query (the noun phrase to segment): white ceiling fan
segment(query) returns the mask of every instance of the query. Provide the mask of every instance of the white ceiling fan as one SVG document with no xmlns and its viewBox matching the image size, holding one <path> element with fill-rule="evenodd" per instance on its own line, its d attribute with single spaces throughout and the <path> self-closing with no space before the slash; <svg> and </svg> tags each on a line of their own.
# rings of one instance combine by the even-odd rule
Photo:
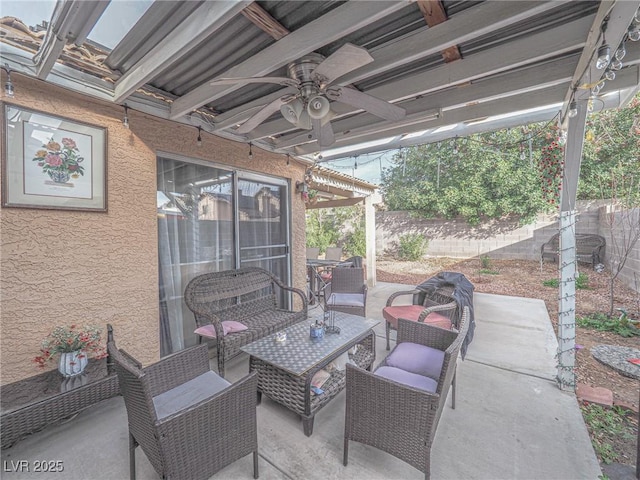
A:
<svg viewBox="0 0 640 480">
<path fill-rule="evenodd" d="M 352 71 L 374 61 L 366 49 L 350 44 L 345 44 L 327 58 L 317 53 L 306 55 L 288 66 L 288 77 L 221 78 L 213 81 L 211 85 L 231 84 L 272 83 L 297 88 L 297 93 L 281 97 L 268 104 L 236 129 L 238 134 L 247 134 L 280 109 L 284 118 L 298 128 L 312 130 L 320 146 L 329 146 L 335 142 L 334 134 L 330 121 L 334 115 L 331 109 L 330 101 L 338 101 L 369 112 L 386 120 L 397 121 L 405 117 L 406 111 L 400 107 L 349 87 L 332 85 L 333 81 Z"/>
</svg>

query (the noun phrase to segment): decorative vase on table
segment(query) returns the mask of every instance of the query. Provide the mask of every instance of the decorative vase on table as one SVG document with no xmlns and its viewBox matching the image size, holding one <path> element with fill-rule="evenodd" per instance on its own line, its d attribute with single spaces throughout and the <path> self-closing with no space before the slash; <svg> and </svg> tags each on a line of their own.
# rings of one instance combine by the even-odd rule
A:
<svg viewBox="0 0 640 480">
<path fill-rule="evenodd" d="M 88 361 L 87 355 L 83 351 L 79 350 L 77 351 L 60 353 L 58 368 L 59 372 L 65 377 L 71 377 L 82 373 L 87 365 Z"/>
</svg>

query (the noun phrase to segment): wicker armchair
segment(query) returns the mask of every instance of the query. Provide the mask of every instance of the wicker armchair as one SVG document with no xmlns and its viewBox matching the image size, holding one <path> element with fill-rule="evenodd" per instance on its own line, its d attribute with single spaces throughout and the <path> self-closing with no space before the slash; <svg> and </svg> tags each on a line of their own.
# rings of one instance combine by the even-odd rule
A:
<svg viewBox="0 0 640 480">
<path fill-rule="evenodd" d="M 364 317 L 366 314 L 366 308 L 367 286 L 364 279 L 364 272 L 363 268 L 335 268 L 332 275 L 332 279 L 325 290 L 325 309 L 347 313 Z"/>
<path fill-rule="evenodd" d="M 450 385 L 454 388 L 452 392 L 452 408 L 455 408 L 455 374 L 458 355 L 469 325 L 469 309 L 465 306 L 459 332 L 446 330 L 426 324 L 400 319 L 398 327 L 398 344 L 393 351 L 405 342 L 431 347 L 434 352 L 439 350 L 442 363 L 437 381 L 431 379 L 434 392 L 415 387 L 381 376 L 381 367 L 388 367 L 387 359 L 372 373 L 347 364 L 345 429 L 343 462 L 347 467 L 349 439 L 378 448 L 406 462 L 425 473 L 425 479 L 430 479 L 430 452 Z"/>
<path fill-rule="evenodd" d="M 135 449 L 139 444 L 158 474 L 165 479 L 208 478 L 223 468 L 248 454 L 253 453 L 254 478 L 258 478 L 258 454 L 256 412 L 257 394 L 257 376 L 254 372 L 232 385 L 210 369 L 207 345 L 201 345 L 181 351 L 145 368 L 126 352 L 118 349 L 113 341 L 108 343 L 109 356 L 114 363 L 127 411 L 129 430 L 130 478 L 135 479 Z"/>
<path fill-rule="evenodd" d="M 447 329 L 451 328 L 452 324 L 457 324 L 458 307 L 457 303 L 452 295 L 453 291 L 452 287 L 443 287 L 429 294 L 417 289 L 409 291 L 400 291 L 393 294 L 389 297 L 383 310 L 383 316 L 386 322 L 386 349 L 390 351 L 390 330 L 397 330 L 398 318 L 427 323 Z M 416 305 L 392 305 L 398 297 L 411 295 L 414 301 L 424 295 L 424 300 Z"/>
</svg>

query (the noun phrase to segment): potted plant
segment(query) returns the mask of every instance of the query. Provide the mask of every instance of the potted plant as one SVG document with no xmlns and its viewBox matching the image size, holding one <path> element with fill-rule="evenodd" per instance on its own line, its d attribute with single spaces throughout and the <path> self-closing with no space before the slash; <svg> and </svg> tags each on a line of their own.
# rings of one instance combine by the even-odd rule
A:
<svg viewBox="0 0 640 480">
<path fill-rule="evenodd" d="M 34 361 L 39 367 L 43 368 L 59 354 L 58 369 L 63 376 L 68 377 L 74 376 L 82 373 L 88 362 L 88 358 L 104 358 L 106 354 L 106 349 L 101 343 L 102 332 L 97 326 L 89 325 L 82 327 L 73 324 L 69 326 L 57 326 L 41 343 L 41 355 L 36 356 Z"/>
</svg>

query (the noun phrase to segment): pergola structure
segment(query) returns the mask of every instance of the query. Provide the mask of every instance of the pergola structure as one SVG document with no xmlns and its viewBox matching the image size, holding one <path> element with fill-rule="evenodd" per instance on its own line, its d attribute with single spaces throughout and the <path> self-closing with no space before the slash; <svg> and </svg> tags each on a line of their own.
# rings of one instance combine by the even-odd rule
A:
<svg viewBox="0 0 640 480">
<path fill-rule="evenodd" d="M 59 0 L 50 21 L 39 31 L 30 30 L 13 18 L 4 17 L 0 26 L 3 68 L 139 111 L 189 125 L 209 133 L 309 162 L 322 155 L 326 158 L 428 142 L 553 118 L 560 111 L 560 124 L 568 133 L 561 208 L 562 270 L 560 319 L 559 384 L 573 389 L 573 290 L 575 251 L 571 235 L 585 121 L 588 108 L 598 109 L 624 105 L 638 90 L 640 75 L 640 42 L 633 42 L 640 22 L 640 0 L 567 1 L 472 1 L 444 0 L 390 1 L 155 1 L 122 40 L 110 51 L 91 42 L 91 31 L 111 3 L 107 1 Z M 301 105 L 307 110 L 315 102 L 322 112 L 307 123 L 284 116 L 287 106 Z M 325 64 L 322 75 L 313 73 L 324 57 L 339 60 Z M 624 45 L 626 54 L 618 64 L 614 56 Z M 606 69 L 612 72 L 616 80 L 603 81 Z M 279 77 L 267 84 L 255 77 Z M 324 97 L 312 103 L 310 95 Z"/>
</svg>

